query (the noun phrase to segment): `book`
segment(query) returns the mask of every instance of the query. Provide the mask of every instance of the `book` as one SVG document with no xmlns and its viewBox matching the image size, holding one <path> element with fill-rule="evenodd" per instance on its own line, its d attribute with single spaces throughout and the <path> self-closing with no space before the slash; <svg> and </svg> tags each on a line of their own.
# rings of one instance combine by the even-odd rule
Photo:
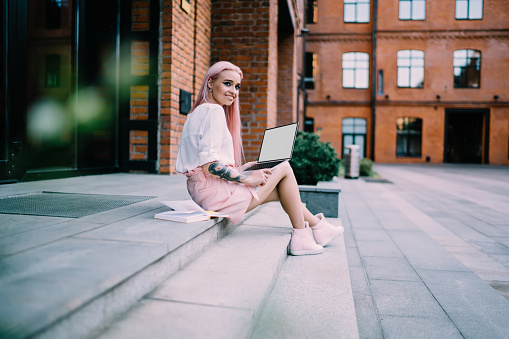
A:
<svg viewBox="0 0 509 339">
<path fill-rule="evenodd" d="M 206 211 L 193 201 L 191 200 L 180 200 L 176 201 L 161 201 L 161 202 L 172 209 L 169 211 L 158 213 L 153 218 L 159 219 L 187 223 L 209 220 L 212 217 L 228 217 L 227 214 L 220 213 L 212 211 Z"/>
</svg>

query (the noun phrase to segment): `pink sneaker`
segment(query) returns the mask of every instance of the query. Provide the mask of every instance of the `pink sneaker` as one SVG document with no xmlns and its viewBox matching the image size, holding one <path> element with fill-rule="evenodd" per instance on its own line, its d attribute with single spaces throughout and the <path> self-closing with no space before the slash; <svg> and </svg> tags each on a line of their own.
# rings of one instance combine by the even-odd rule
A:
<svg viewBox="0 0 509 339">
<path fill-rule="evenodd" d="M 306 228 L 302 229 L 293 229 L 293 233 L 290 244 L 290 254 L 296 256 L 300 255 L 304 255 L 319 254 L 323 252 L 323 247 L 317 244 L 313 236 L 312 231 L 307 222 L 306 223 Z"/>
<path fill-rule="evenodd" d="M 320 220 L 320 222 L 314 226 L 311 227 L 313 235 L 315 239 L 317 244 L 325 246 L 331 241 L 339 236 L 344 233 L 344 228 L 341 226 L 334 226 L 327 221 L 323 215 L 323 212 L 316 215 Z"/>
</svg>

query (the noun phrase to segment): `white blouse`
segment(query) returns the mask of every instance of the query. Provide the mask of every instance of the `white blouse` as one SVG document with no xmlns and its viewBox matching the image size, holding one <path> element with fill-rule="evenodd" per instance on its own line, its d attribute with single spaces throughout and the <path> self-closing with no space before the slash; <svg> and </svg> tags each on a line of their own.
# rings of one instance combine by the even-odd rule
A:
<svg viewBox="0 0 509 339">
<path fill-rule="evenodd" d="M 234 151 L 232 138 L 227 126 L 225 113 L 223 108 L 217 104 L 205 103 L 198 106 L 193 112 L 188 115 L 184 125 L 177 154 L 176 171 L 180 173 L 184 173 L 192 170 L 204 164 L 214 161 L 220 161 L 226 165 L 234 165 Z"/>
</svg>

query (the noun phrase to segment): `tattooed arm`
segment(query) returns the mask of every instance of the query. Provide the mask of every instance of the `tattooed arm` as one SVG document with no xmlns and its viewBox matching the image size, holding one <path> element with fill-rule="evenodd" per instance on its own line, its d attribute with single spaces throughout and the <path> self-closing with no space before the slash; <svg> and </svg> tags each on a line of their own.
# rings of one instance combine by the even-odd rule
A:
<svg viewBox="0 0 509 339">
<path fill-rule="evenodd" d="M 265 169 L 252 172 L 248 174 L 244 172 L 240 172 L 235 168 L 229 167 L 218 161 L 214 162 L 208 163 L 202 166 L 202 169 L 206 172 L 218 177 L 224 180 L 229 181 L 246 184 L 246 185 L 255 186 L 259 185 L 262 186 L 267 182 L 268 177 L 271 173 L 270 169 Z"/>
<path fill-rule="evenodd" d="M 235 169 L 231 167 L 226 166 L 220 162 L 213 162 L 207 167 L 209 173 L 213 175 L 217 176 L 224 180 L 229 181 L 237 182 L 238 183 L 242 183 L 247 177 L 246 175 L 239 172 Z"/>
</svg>

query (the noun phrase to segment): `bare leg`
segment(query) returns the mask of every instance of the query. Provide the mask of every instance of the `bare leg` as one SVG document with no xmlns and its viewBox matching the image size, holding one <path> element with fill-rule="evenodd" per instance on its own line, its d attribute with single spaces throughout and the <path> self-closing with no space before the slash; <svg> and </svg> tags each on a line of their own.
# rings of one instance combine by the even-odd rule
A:
<svg viewBox="0 0 509 339">
<path fill-rule="evenodd" d="M 308 221 L 311 226 L 316 225 L 320 220 L 305 208 L 301 201 L 297 183 L 291 166 L 286 162 L 274 168 L 269 178 L 267 183 L 258 190 L 259 201 L 253 198 L 247 210 L 249 211 L 262 204 L 272 201 L 280 201 L 285 211 L 288 215 L 294 228 L 301 229 L 305 227 L 304 221 Z"/>
</svg>

